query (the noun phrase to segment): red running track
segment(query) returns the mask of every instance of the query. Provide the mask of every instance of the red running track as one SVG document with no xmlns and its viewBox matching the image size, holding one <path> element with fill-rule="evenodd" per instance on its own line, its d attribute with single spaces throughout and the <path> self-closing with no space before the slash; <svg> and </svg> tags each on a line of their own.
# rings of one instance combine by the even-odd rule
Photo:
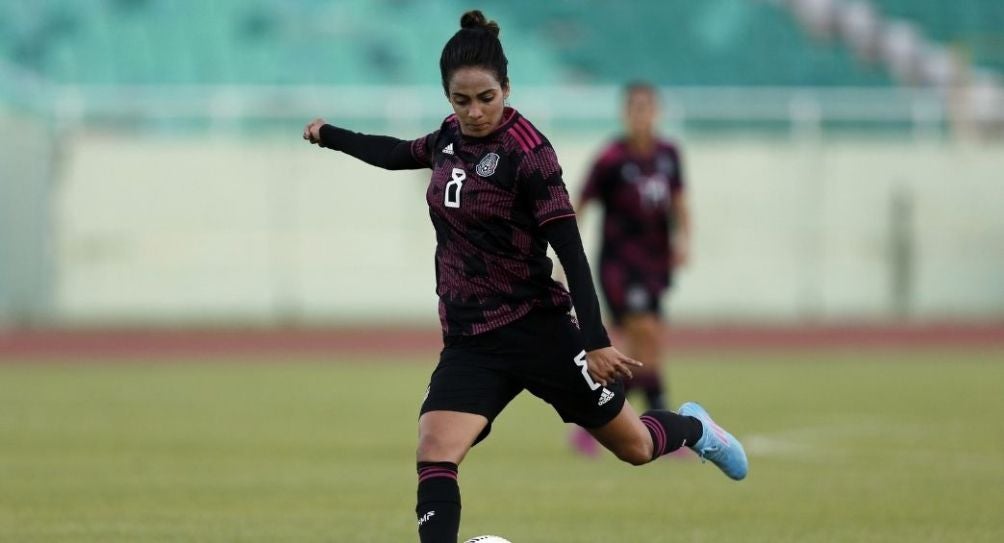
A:
<svg viewBox="0 0 1004 543">
<path fill-rule="evenodd" d="M 438 329 L 373 328 L 164 329 L 57 329 L 0 331 L 0 360 L 59 359 L 86 359 L 167 358 L 179 356 L 222 357 L 236 356 L 269 358 L 281 361 L 281 356 L 308 355 L 422 355 L 434 358 L 441 347 L 441 337 Z M 672 328 L 667 335 L 668 348 L 676 352 L 736 350 L 774 350 L 868 348 L 926 349 L 943 347 L 960 348 L 1004 348 L 1004 322 L 985 324 L 867 325 L 771 327 L 731 326 Z"/>
</svg>

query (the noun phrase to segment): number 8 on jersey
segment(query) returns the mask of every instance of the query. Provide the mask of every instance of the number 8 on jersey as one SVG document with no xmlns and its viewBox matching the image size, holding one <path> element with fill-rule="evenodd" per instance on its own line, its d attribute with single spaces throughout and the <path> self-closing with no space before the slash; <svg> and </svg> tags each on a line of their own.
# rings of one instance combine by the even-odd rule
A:
<svg viewBox="0 0 1004 543">
<path fill-rule="evenodd" d="M 460 208 L 460 194 L 463 183 L 466 179 L 466 174 L 464 170 L 460 168 L 453 168 L 451 174 L 452 180 L 445 186 L 445 200 L 444 205 L 448 208 Z"/>
</svg>

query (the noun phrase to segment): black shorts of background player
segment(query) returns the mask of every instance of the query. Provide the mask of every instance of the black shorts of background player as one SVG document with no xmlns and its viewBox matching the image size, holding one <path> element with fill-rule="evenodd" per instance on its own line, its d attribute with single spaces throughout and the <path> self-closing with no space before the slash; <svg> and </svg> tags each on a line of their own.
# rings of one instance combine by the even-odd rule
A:
<svg viewBox="0 0 1004 543">
<path fill-rule="evenodd" d="M 625 133 L 606 146 L 591 167 L 577 206 L 580 221 L 587 203 L 597 201 L 603 209 L 599 275 L 610 318 L 623 335 L 627 355 L 646 364 L 627 385 L 628 389 L 637 388 L 645 394 L 649 409 L 664 409 L 668 403 L 662 372 L 664 330 L 661 299 L 671 284 L 674 270 L 686 264 L 689 256 L 691 221 L 686 196 L 681 155 L 678 145 L 659 137 L 656 128 L 659 110 L 656 89 L 648 83 L 634 82 L 625 86 L 623 118 Z"/>
<path fill-rule="evenodd" d="M 640 416 L 624 400 L 620 380 L 630 378 L 637 363 L 612 347 L 600 320 L 599 307 L 573 212 L 553 148 L 528 120 L 504 104 L 510 89 L 498 26 L 477 10 L 463 14 L 460 30 L 445 44 L 440 61 L 443 88 L 454 111 L 433 133 L 413 141 L 354 133 L 316 119 L 306 126 L 303 136 L 312 143 L 349 154 L 375 166 L 393 170 L 430 168 L 433 172 L 425 196 L 437 239 L 436 276 L 445 346 L 431 380 L 419 420 L 417 518 L 421 543 L 456 543 L 461 515 L 457 468 L 473 445 L 487 434 L 496 415 L 524 388 L 552 404 L 562 419 L 582 425 L 619 458 L 636 466 L 717 432 L 709 420 L 656 410 Z M 567 272 L 570 292 L 551 279 L 552 263 L 545 253 L 550 243 Z M 567 315 L 574 303 L 579 325 Z"/>
</svg>

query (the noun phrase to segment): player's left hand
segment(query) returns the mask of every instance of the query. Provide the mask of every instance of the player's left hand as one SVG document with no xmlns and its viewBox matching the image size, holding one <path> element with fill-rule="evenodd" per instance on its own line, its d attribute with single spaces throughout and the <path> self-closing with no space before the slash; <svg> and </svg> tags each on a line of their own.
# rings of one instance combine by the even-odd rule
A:
<svg viewBox="0 0 1004 543">
<path fill-rule="evenodd" d="M 588 370 L 593 379 L 601 385 L 605 386 L 619 378 L 629 379 L 634 378 L 630 367 L 642 367 L 642 363 L 621 353 L 615 348 L 611 346 L 587 352 L 586 357 Z"/>
<path fill-rule="evenodd" d="M 310 143 L 320 145 L 320 128 L 327 122 L 322 118 L 316 118 L 305 126 L 303 134 L 303 139 L 308 140 Z"/>
</svg>

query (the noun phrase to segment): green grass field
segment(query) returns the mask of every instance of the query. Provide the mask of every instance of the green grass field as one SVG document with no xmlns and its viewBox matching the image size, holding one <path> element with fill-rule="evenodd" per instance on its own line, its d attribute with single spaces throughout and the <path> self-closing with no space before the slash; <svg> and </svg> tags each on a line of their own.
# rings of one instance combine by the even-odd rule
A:
<svg viewBox="0 0 1004 543">
<path fill-rule="evenodd" d="M 487 533 L 505 536 L 515 543 L 604 542 L 1000 542 L 1004 534 L 1004 351 L 903 353 L 869 352 L 693 355 L 677 358 L 669 368 L 676 400 L 697 399 L 746 443 L 751 463 L 750 478 L 738 484 L 693 459 L 667 459 L 635 469 L 609 456 L 593 461 L 571 455 L 566 446 L 566 428 L 544 403 L 524 393 L 497 421 L 492 437 L 471 452 L 460 471 L 464 508 L 461 538 Z M 423 360 L 284 360 L 279 362 L 171 360 L 166 363 L 0 364 L 0 542 L 200 541 L 393 543 L 415 541 L 414 462 L 417 411 L 435 352 Z"/>
</svg>

